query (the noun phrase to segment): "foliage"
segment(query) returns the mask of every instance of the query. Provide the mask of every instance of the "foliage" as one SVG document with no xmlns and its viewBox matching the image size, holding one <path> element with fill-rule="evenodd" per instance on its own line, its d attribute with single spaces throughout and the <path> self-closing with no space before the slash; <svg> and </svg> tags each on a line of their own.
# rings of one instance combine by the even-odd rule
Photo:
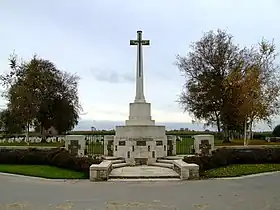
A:
<svg viewBox="0 0 280 210">
<path fill-rule="evenodd" d="M 213 125 L 217 126 L 219 132 L 223 129 L 225 136 L 225 140 L 229 141 L 230 131 L 242 132 L 245 126 L 252 130 L 252 122 L 264 120 L 270 122 L 271 117 L 277 114 L 280 108 L 279 97 L 280 93 L 279 68 L 275 63 L 275 59 L 277 55 L 274 43 L 262 40 L 258 47 L 244 48 L 242 49 L 233 43 L 233 36 L 219 29 L 216 33 L 212 31 L 207 33 L 198 41 L 191 45 L 191 51 L 185 56 L 178 55 L 176 64 L 186 80 L 179 101 L 182 107 L 200 121 L 205 121 L 207 125 Z"/>
<path fill-rule="evenodd" d="M 205 120 L 207 124 L 215 124 L 220 132 L 221 124 L 220 120 L 221 116 L 221 111 L 223 104 L 223 100 L 225 96 L 225 91 L 224 82 L 226 77 L 236 62 L 238 53 L 238 48 L 233 44 L 231 35 L 229 35 L 224 31 L 219 30 L 216 35 L 213 31 L 206 33 L 202 39 L 196 42 L 191 45 L 192 52 L 188 53 L 187 57 L 185 57 L 178 55 L 176 64 L 186 79 L 186 83 L 184 85 L 184 89 L 179 99 L 179 103 L 181 104 L 185 111 L 189 111 L 193 116 L 199 120 Z"/>
<path fill-rule="evenodd" d="M 8 101 L 9 101 L 8 108 L 12 113 L 16 113 L 17 118 L 14 120 L 22 120 L 28 129 L 31 126 L 39 126 L 47 130 L 52 126 L 56 128 L 61 133 L 72 129 L 77 123 L 78 115 L 81 108 L 78 98 L 77 87 L 79 78 L 75 75 L 70 74 L 57 69 L 55 65 L 51 62 L 34 56 L 30 61 L 25 61 L 19 62 L 16 55 L 12 55 L 10 59 L 10 71 L 1 75 L 1 80 L 6 89 L 5 96 Z"/>
<path fill-rule="evenodd" d="M 24 175 L 31 176 L 46 178 L 57 179 L 82 179 L 87 177 L 86 173 L 63 169 L 57 167 L 45 165 L 12 165 L 0 164 L 0 172 L 1 172 Z"/>
<path fill-rule="evenodd" d="M 0 118 L 1 128 L 5 133 L 10 134 L 17 133 L 21 133 L 23 130 L 25 126 L 23 120 L 22 122 L 20 117 L 19 119 L 16 115 L 17 114 L 10 111 L 12 110 L 6 109 L 5 109 L 0 112 Z"/>
<path fill-rule="evenodd" d="M 241 176 L 254 174 L 266 172 L 280 171 L 280 164 L 237 164 L 235 165 L 230 165 L 228 166 L 215 169 L 212 169 L 205 171 L 204 177 L 210 178 L 215 177 L 236 177 Z"/>
<path fill-rule="evenodd" d="M 275 137 L 280 137 L 280 125 L 277 125 L 273 130 L 272 135 Z"/>
<path fill-rule="evenodd" d="M 89 175 L 89 168 L 91 164 L 99 164 L 102 160 L 85 157 L 77 157 L 64 149 L 33 149 L 35 148 L 27 149 L 6 149 L 0 148 L 0 164 L 31 165 L 45 165 L 54 166 L 74 171 L 82 172 L 86 174 L 88 179 Z"/>
<path fill-rule="evenodd" d="M 205 171 L 218 168 L 223 167 L 234 164 L 262 164 L 269 163 L 280 164 L 280 148 L 252 148 L 248 149 L 248 148 L 239 149 L 225 148 L 221 148 L 223 149 L 218 149 L 213 152 L 212 156 L 202 156 L 184 157 L 184 161 L 188 163 L 197 163 L 200 167 L 200 173 L 202 177 Z"/>
</svg>

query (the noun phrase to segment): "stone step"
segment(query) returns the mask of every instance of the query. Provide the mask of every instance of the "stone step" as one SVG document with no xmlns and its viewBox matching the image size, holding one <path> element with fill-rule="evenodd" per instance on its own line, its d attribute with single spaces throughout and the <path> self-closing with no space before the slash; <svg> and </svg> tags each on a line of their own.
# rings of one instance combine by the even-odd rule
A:
<svg viewBox="0 0 280 210">
<path fill-rule="evenodd" d="M 179 175 L 169 175 L 163 176 L 165 175 L 159 176 L 148 176 L 144 175 L 132 176 L 118 175 L 120 176 L 114 175 L 109 175 L 109 180 L 113 181 L 120 180 L 133 180 L 150 181 L 164 180 L 169 181 L 171 179 L 173 179 L 177 181 L 181 180 Z"/>
<path fill-rule="evenodd" d="M 162 163 L 168 163 L 173 164 L 173 160 L 163 159 L 157 159 L 157 162 Z"/>
<path fill-rule="evenodd" d="M 169 168 L 165 168 L 156 166 L 147 166 L 143 165 L 141 166 L 130 166 L 121 168 L 117 168 L 113 169 L 109 175 L 110 180 L 111 179 L 127 179 L 131 180 L 140 179 L 147 179 L 145 180 L 152 179 L 154 180 L 159 179 L 178 179 L 180 178 L 177 172 Z"/>
<path fill-rule="evenodd" d="M 116 160 L 111 160 L 112 164 L 125 163 L 125 160 L 123 159 L 114 159 Z"/>
<path fill-rule="evenodd" d="M 150 165 L 154 166 L 161 167 L 173 169 L 174 168 L 173 164 L 167 163 L 163 163 L 157 162 Z"/>
<path fill-rule="evenodd" d="M 112 164 L 112 167 L 113 169 L 122 167 L 129 166 L 129 164 L 125 162 L 121 163 L 118 163 Z"/>
<path fill-rule="evenodd" d="M 107 160 L 123 160 L 123 158 L 121 157 L 109 156 L 105 156 L 104 159 Z"/>
<path fill-rule="evenodd" d="M 165 156 L 167 157 L 163 157 L 162 159 L 169 160 L 178 160 L 183 159 L 183 156 Z"/>
<path fill-rule="evenodd" d="M 172 181 L 181 181 L 181 179 L 179 178 L 174 177 L 164 178 L 143 178 L 139 177 L 141 178 L 136 178 L 130 177 L 132 178 L 128 177 L 130 178 L 109 178 L 108 181 L 111 182 L 156 182 L 169 181 L 167 182 Z"/>
</svg>

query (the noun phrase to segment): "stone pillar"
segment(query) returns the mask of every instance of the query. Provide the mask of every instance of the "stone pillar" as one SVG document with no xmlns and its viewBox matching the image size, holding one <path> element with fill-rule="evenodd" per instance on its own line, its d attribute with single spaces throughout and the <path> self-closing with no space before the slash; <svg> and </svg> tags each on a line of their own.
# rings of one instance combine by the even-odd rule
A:
<svg viewBox="0 0 280 210">
<path fill-rule="evenodd" d="M 83 156 L 85 155 L 86 143 L 86 136 L 84 135 L 67 135 L 65 139 L 65 149 L 69 151 L 69 152 L 78 156 Z"/>
<path fill-rule="evenodd" d="M 104 155 L 107 156 L 113 156 L 113 152 L 112 154 L 114 147 L 113 149 L 113 144 L 110 143 L 114 142 L 114 140 L 115 136 L 113 135 L 104 135 Z"/>
<path fill-rule="evenodd" d="M 195 154 L 210 155 L 211 155 L 213 150 L 214 150 L 214 135 L 195 135 L 194 138 L 194 146 Z"/>
<path fill-rule="evenodd" d="M 167 146 L 167 150 L 171 150 L 170 149 L 172 150 L 170 151 L 169 152 L 168 156 L 176 156 L 176 136 L 174 135 L 167 135 L 167 140 L 168 144 Z M 171 144 L 169 143 L 171 140 Z"/>
</svg>

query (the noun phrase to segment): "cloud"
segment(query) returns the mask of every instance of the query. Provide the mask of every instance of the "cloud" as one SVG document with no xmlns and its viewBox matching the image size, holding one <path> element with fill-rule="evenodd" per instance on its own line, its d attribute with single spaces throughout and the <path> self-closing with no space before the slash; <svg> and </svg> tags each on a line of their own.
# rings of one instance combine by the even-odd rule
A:
<svg viewBox="0 0 280 210">
<path fill-rule="evenodd" d="M 134 78 L 132 74 L 131 76 L 131 73 L 115 71 L 105 70 L 92 70 L 93 77 L 98 81 L 102 82 L 117 83 L 132 83 L 134 82 Z"/>
</svg>

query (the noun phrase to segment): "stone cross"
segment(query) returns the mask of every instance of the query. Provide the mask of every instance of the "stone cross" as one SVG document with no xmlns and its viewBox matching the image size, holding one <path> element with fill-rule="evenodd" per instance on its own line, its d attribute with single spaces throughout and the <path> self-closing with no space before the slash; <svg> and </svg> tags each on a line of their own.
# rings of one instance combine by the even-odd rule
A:
<svg viewBox="0 0 280 210">
<path fill-rule="evenodd" d="M 200 151 L 201 149 L 201 154 L 204 155 L 209 155 L 210 154 L 211 146 L 212 145 L 210 145 L 208 140 L 201 140 L 201 144 L 199 146 Z"/>
<path fill-rule="evenodd" d="M 143 86 L 143 51 L 142 46 L 145 45 L 150 45 L 150 41 L 148 40 L 142 40 L 142 31 L 137 31 L 137 40 L 130 40 L 130 45 L 137 45 L 137 64 L 136 83 L 136 92 L 135 103 L 140 102 L 145 103 L 144 91 Z"/>
</svg>

